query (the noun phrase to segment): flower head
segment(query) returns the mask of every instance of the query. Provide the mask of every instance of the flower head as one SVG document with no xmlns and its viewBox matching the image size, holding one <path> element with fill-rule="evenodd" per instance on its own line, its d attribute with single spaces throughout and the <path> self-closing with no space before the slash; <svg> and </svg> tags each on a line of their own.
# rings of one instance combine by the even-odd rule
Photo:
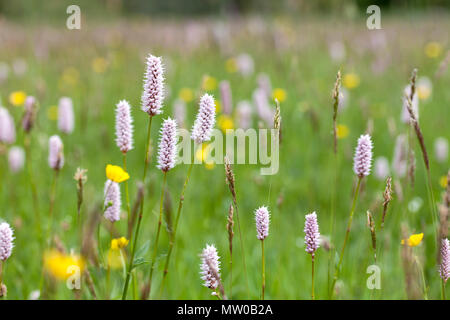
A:
<svg viewBox="0 0 450 320">
<path fill-rule="evenodd" d="M 269 232 L 270 215 L 269 212 L 268 208 L 264 206 L 262 206 L 255 210 L 255 217 L 256 225 L 257 237 L 259 240 L 263 240 L 268 236 Z"/>
<path fill-rule="evenodd" d="M 22 106 L 24 103 L 27 96 L 25 92 L 23 91 L 13 91 L 9 96 L 9 102 L 14 106 Z"/>
<path fill-rule="evenodd" d="M 434 144 L 434 149 L 436 160 L 439 162 L 444 163 L 447 161 L 449 152 L 449 145 L 448 140 L 444 137 L 437 137 Z"/>
<path fill-rule="evenodd" d="M 192 139 L 198 144 L 205 142 L 210 140 L 212 131 L 215 121 L 215 105 L 213 96 L 206 94 L 201 97 L 199 106 L 199 110 L 192 131 L 191 139 Z"/>
<path fill-rule="evenodd" d="M 21 147 L 15 146 L 11 148 L 10 149 L 8 155 L 8 161 L 10 170 L 15 173 L 16 172 L 20 171 L 23 167 L 25 162 L 25 155 L 24 151 Z"/>
<path fill-rule="evenodd" d="M 124 237 L 119 237 L 121 238 L 116 238 L 111 240 L 111 249 L 114 250 L 118 250 L 124 248 L 129 244 L 129 240 Z"/>
<path fill-rule="evenodd" d="M 175 166 L 175 160 L 177 152 L 176 148 L 177 138 L 177 122 L 169 117 L 163 123 L 160 133 L 161 134 L 160 138 L 158 158 L 158 163 L 157 167 L 163 171 L 163 172 L 167 172 Z"/>
<path fill-rule="evenodd" d="M 12 144 L 15 142 L 16 138 L 16 133 L 14 121 L 13 117 L 11 115 L 7 109 L 3 107 L 0 107 L 0 142 L 2 142 L 8 144 Z"/>
<path fill-rule="evenodd" d="M 223 113 L 230 115 L 232 112 L 232 94 L 230 84 L 228 81 L 225 80 L 220 82 L 219 86 L 220 88 L 221 98 L 223 109 Z"/>
<path fill-rule="evenodd" d="M 439 268 L 439 272 L 442 279 L 445 283 L 450 277 L 450 244 L 448 239 L 446 238 L 447 239 L 442 239 L 441 245 L 440 258 L 441 260 Z"/>
<path fill-rule="evenodd" d="M 0 261 L 4 261 L 10 257 L 14 245 L 13 242 L 14 238 L 13 235 L 13 231 L 8 223 L 4 222 L 0 224 Z"/>
<path fill-rule="evenodd" d="M 72 133 L 74 128 L 74 120 L 73 103 L 71 98 L 67 97 L 63 97 L 59 99 L 58 110 L 58 129 L 62 132 L 68 134 Z"/>
<path fill-rule="evenodd" d="M 306 247 L 305 251 L 310 254 L 314 255 L 316 250 L 319 248 L 320 244 L 320 237 L 319 228 L 317 220 L 317 216 L 315 212 L 312 213 L 305 216 L 305 225 L 304 229 L 305 235 L 305 243 Z"/>
<path fill-rule="evenodd" d="M 252 107 L 249 101 L 242 101 L 238 103 L 236 108 L 238 120 L 239 122 L 239 127 L 243 129 L 249 129 L 252 123 Z"/>
<path fill-rule="evenodd" d="M 424 235 L 425 234 L 421 233 L 419 234 L 414 234 L 409 237 L 406 241 L 407 245 L 411 247 L 414 247 L 418 245 L 422 242 Z M 405 240 L 403 238 L 401 241 L 402 246 L 403 245 L 405 244 Z"/>
<path fill-rule="evenodd" d="M 129 103 L 125 100 L 121 100 L 116 106 L 116 121 L 115 125 L 116 135 L 116 143 L 121 152 L 125 153 L 129 151 L 133 148 L 133 131 L 132 120 L 130 112 L 130 107 Z"/>
<path fill-rule="evenodd" d="M 25 101 L 24 108 L 25 106 L 25 112 L 24 116 L 22 120 L 22 126 L 25 132 L 29 132 L 32 128 L 34 124 L 36 114 L 37 110 L 37 103 L 36 99 L 32 96 L 28 96 Z"/>
<path fill-rule="evenodd" d="M 370 135 L 361 135 L 358 140 L 358 144 L 356 148 L 354 159 L 354 164 L 353 169 L 355 173 L 361 178 L 370 174 L 371 165 L 372 157 L 372 151 L 373 147 Z"/>
<path fill-rule="evenodd" d="M 375 173 L 375 177 L 380 180 L 385 180 L 390 173 L 389 162 L 387 158 L 386 157 L 380 156 L 375 159 L 374 169 Z"/>
<path fill-rule="evenodd" d="M 218 254 L 216 249 L 214 245 L 209 245 L 207 244 L 205 249 L 203 249 L 201 256 L 201 261 L 200 270 L 201 278 L 204 282 L 204 286 L 214 290 L 218 287 L 220 279 L 216 278 L 217 274 L 220 278 L 220 263 Z"/>
<path fill-rule="evenodd" d="M 108 164 L 106 167 L 106 176 L 108 179 L 118 183 L 120 183 L 129 179 L 130 178 L 129 174 L 125 171 L 119 166 L 113 165 Z"/>
<path fill-rule="evenodd" d="M 49 142 L 49 152 L 48 161 L 50 168 L 54 169 L 55 170 L 59 170 L 63 167 L 64 163 L 63 144 L 59 136 L 58 135 L 54 135 L 50 137 Z"/>
<path fill-rule="evenodd" d="M 148 113 L 151 117 L 162 113 L 162 104 L 164 97 L 164 83 L 163 67 L 162 62 L 160 57 L 157 57 L 150 54 L 147 58 L 147 69 L 145 74 L 144 79 L 143 91 L 141 99 L 142 107 L 141 107 L 143 111 Z"/>
<path fill-rule="evenodd" d="M 112 222 L 120 220 L 121 203 L 120 188 L 118 183 L 108 179 L 105 184 L 104 191 L 104 206 L 105 210 L 104 213 L 104 217 Z"/>
</svg>

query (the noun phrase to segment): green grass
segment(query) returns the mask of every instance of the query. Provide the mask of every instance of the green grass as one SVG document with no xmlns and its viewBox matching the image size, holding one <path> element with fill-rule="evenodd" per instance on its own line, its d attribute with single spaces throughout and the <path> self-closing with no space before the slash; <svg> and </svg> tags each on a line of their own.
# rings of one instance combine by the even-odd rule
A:
<svg viewBox="0 0 450 320">
<path fill-rule="evenodd" d="M 337 70 L 358 73 L 361 85 L 351 91 L 348 107 L 338 115 L 338 123 L 347 125 L 350 130 L 349 136 L 338 141 L 335 247 L 338 253 L 342 246 L 356 178 L 352 171 L 352 155 L 358 136 L 365 132 L 368 118 L 373 119 L 374 158 L 382 155 L 392 160 L 395 138 L 389 134 L 387 120 L 392 117 L 398 134 L 408 130 L 400 121 L 402 91 L 414 66 L 434 83 L 430 100 L 420 102 L 420 122 L 431 159 L 431 171 L 436 200 L 440 202 L 442 189 L 438 180 L 448 172 L 448 164 L 435 162 L 433 150 L 434 139 L 439 136 L 450 138 L 449 73 L 437 79 L 433 76 L 448 47 L 448 18 L 420 18 L 413 25 L 395 16 L 382 26 L 389 36 L 385 52 L 391 63 L 382 74 L 376 75 L 370 70 L 375 52 L 367 46 L 373 33 L 367 30 L 364 23 L 336 27 L 322 22 L 294 25 L 286 24 L 288 47 L 274 51 L 272 35 L 253 36 L 243 31 L 235 36 L 230 43 L 231 54 L 221 52 L 211 41 L 185 50 L 171 39 L 152 38 L 154 42 L 133 35 L 133 31 L 155 35 L 152 24 L 142 23 L 129 30 L 122 26 L 88 26 L 77 34 L 66 30 L 53 29 L 55 34 L 40 33 L 43 24 L 36 30 L 8 23 L 7 29 L 17 31 L 15 37 L 2 30 L 8 49 L 0 51 L 0 61 L 10 62 L 19 57 L 27 61 L 28 71 L 22 77 L 11 75 L 0 87 L 1 99 L 19 125 L 23 110 L 8 103 L 8 94 L 17 89 L 37 97 L 41 105 L 32 137 L 33 175 L 38 187 L 41 222 L 46 227 L 52 174 L 47 164 L 48 136 L 58 133 L 56 122 L 47 118 L 47 109 L 65 94 L 73 99 L 76 115 L 76 129 L 72 135 L 61 135 L 64 142 L 66 163 L 60 174 L 54 211 L 56 233 L 68 251 L 72 248 L 78 253 L 78 239 L 76 229 L 76 186 L 73 176 L 77 167 L 88 169 L 82 220 L 102 204 L 106 163 L 122 165 L 122 155 L 114 143 L 114 107 L 119 100 L 128 99 L 133 107 L 135 149 L 129 152 L 127 162 L 131 202 L 135 200 L 137 183 L 142 177 L 147 117 L 139 108 L 145 55 L 149 53 L 162 56 L 167 64 L 166 82 L 171 91 L 164 104 L 164 114 L 153 119 L 152 149 L 144 216 L 138 247 L 149 241 L 149 249 L 143 257 L 150 260 L 159 212 L 159 198 L 163 174 L 156 167 L 157 132 L 163 119 L 172 114 L 172 103 L 183 86 L 193 89 L 197 98 L 188 104 L 187 126 L 193 125 L 203 75 L 207 74 L 219 80 L 228 79 L 231 83 L 234 104 L 242 99 L 251 100 L 258 72 L 265 72 L 270 76 L 273 87 L 286 89 L 287 98 L 281 105 L 283 138 L 280 150 L 280 171 L 274 176 L 260 176 L 258 165 L 235 165 L 237 198 L 247 261 L 250 297 L 246 292 L 237 227 L 235 223 L 233 274 L 233 298 L 260 298 L 261 252 L 254 224 L 254 208 L 268 204 L 272 215 L 269 237 L 265 240 L 266 278 L 266 299 L 310 299 L 311 259 L 304 249 L 303 240 L 304 215 L 317 211 L 321 234 L 329 235 L 332 195 L 335 163 L 332 148 L 332 90 Z M 426 234 L 423 243 L 413 249 L 425 267 L 425 273 L 430 299 L 440 299 L 440 281 L 436 268 L 434 235 L 426 188 L 426 174 L 419 148 L 416 142 L 416 182 L 413 190 L 401 179 L 405 196 L 402 202 L 395 193 L 387 215 L 384 233 L 378 236 L 380 249 L 378 263 L 381 269 L 382 289 L 372 293 L 366 286 L 366 268 L 373 263 L 370 232 L 366 225 L 366 211 L 370 209 L 378 222 L 382 211 L 381 200 L 384 184 L 372 175 L 365 179 L 358 201 L 340 278 L 338 299 L 405 299 L 404 278 L 400 254 L 401 223 L 407 224 L 411 232 Z M 185 200 L 163 299 L 211 299 L 210 291 L 202 286 L 199 276 L 199 254 L 207 242 L 216 244 L 221 258 L 225 291 L 229 289 L 226 219 L 231 199 L 221 164 L 210 170 L 198 164 L 193 169 Z M 14 226 L 16 240 L 14 250 L 4 269 L 4 283 L 8 286 L 8 299 L 26 299 L 31 291 L 39 289 L 42 269 L 42 253 L 39 246 L 29 181 L 26 171 L 12 176 L 6 165 L 6 156 L 1 155 L 0 217 Z M 225 60 L 242 52 L 248 52 L 255 60 L 255 73 L 248 77 L 226 73 Z M 316 256 L 316 299 L 328 298 L 328 253 L 321 247 Z M 167 176 L 167 186 L 175 213 L 188 165 L 177 165 Z M 163 227 L 153 281 L 152 297 L 157 298 L 168 244 L 167 232 Z M 347 59 L 339 65 L 329 59 L 326 40 L 343 39 L 347 49 Z M 105 298 L 106 271 L 89 264 L 98 297 Z M 61 282 L 52 282 L 47 297 L 51 299 L 72 299 L 75 295 Z M 438 59 L 430 59 L 424 55 L 424 45 L 431 40 L 442 42 L 444 50 Z M 113 272 L 111 298 L 121 298 L 123 278 L 119 269 Z M 105 72 L 99 75 L 92 70 L 91 61 L 97 57 L 105 57 L 109 63 Z M 80 79 L 73 85 L 65 83 L 61 76 L 68 67 L 76 68 Z M 40 44 L 46 47 L 53 40 L 46 60 L 35 58 L 33 45 Z M 150 268 L 148 263 L 137 267 L 138 284 L 143 285 Z M 408 212 L 408 201 L 419 196 L 424 202 L 418 212 Z M 110 236 L 103 227 L 100 235 L 104 255 Z M 123 219 L 115 224 L 121 235 L 125 235 L 127 221 Z M 16 145 L 23 145 L 23 133 L 19 126 Z M 83 282 L 82 298 L 92 298 Z M 172 32 L 182 32 L 181 24 Z M 133 284 L 127 297 L 132 298 Z M 221 97 L 217 89 L 212 94 Z M 122 185 L 124 211 L 124 189 Z"/>
</svg>

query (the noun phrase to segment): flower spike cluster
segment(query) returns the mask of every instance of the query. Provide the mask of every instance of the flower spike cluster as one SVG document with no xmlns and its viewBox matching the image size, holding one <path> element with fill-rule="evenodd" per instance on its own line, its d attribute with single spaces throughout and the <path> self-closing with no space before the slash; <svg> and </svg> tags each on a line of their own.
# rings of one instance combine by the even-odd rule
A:
<svg viewBox="0 0 450 320">
<path fill-rule="evenodd" d="M 201 256 L 201 262 L 200 266 L 201 272 L 201 278 L 204 282 L 204 286 L 214 290 L 218 287 L 220 279 L 216 278 L 216 275 L 220 277 L 220 263 L 218 254 L 216 249 L 214 245 L 207 245 L 203 250 Z M 215 269 L 213 271 L 211 267 Z"/>
<path fill-rule="evenodd" d="M 133 131 L 132 120 L 129 103 L 125 100 L 121 100 L 116 106 L 116 120 L 115 124 L 116 136 L 116 143 L 121 152 L 125 154 L 133 148 Z"/>
<path fill-rule="evenodd" d="M 268 208 L 264 206 L 262 206 L 255 210 L 255 217 L 256 225 L 257 237 L 259 240 L 263 240 L 268 236 L 269 232 L 270 215 L 269 212 Z"/>
<path fill-rule="evenodd" d="M 372 151 L 373 147 L 370 135 L 361 135 L 358 140 L 358 144 L 356 148 L 354 159 L 354 165 L 353 169 L 356 175 L 361 178 L 370 174 L 372 158 Z"/>
<path fill-rule="evenodd" d="M 104 217 L 110 221 L 113 222 L 120 220 L 121 201 L 120 188 L 118 183 L 114 181 L 108 179 L 105 184 L 104 191 L 104 205 L 105 209 L 104 213 Z"/>
<path fill-rule="evenodd" d="M 175 166 L 175 162 L 177 150 L 176 151 L 177 135 L 177 122 L 169 117 L 163 123 L 160 133 L 161 134 L 160 138 L 158 158 L 158 163 L 157 168 L 161 169 L 163 172 L 167 172 Z"/>
<path fill-rule="evenodd" d="M 67 97 L 63 97 L 59 99 L 58 110 L 58 127 L 61 132 L 68 134 L 72 133 L 74 128 L 74 120 L 73 103 L 71 98 Z"/>
<path fill-rule="evenodd" d="M 439 269 L 439 272 L 442 279 L 445 283 L 450 277 L 450 242 L 447 238 L 442 240 L 440 256 L 441 254 L 441 261 Z"/>
<path fill-rule="evenodd" d="M 156 57 L 150 54 L 147 58 L 147 69 L 145 74 L 144 79 L 143 91 L 141 99 L 142 107 L 141 107 L 143 111 L 148 113 L 151 117 L 162 113 L 162 104 L 164 97 L 164 81 L 163 68 L 162 61 L 160 57 Z"/>
<path fill-rule="evenodd" d="M 320 237 L 319 228 L 317 220 L 317 216 L 315 212 L 312 213 L 305 216 L 305 225 L 304 229 L 305 235 L 305 244 L 306 248 L 305 251 L 310 254 L 314 256 L 315 252 L 319 248 L 320 244 Z"/>
<path fill-rule="evenodd" d="M 50 137 L 49 142 L 49 152 L 48 161 L 50 168 L 54 169 L 55 170 L 59 170 L 63 167 L 64 163 L 63 144 L 59 136 L 58 135 L 54 135 Z"/>
<path fill-rule="evenodd" d="M 13 231 L 8 223 L 4 222 L 0 224 L 0 261 L 4 261 L 10 257 L 14 245 L 13 242 L 14 238 L 13 235 Z"/>
<path fill-rule="evenodd" d="M 215 104 L 213 96 L 208 94 L 206 94 L 201 97 L 198 114 L 193 127 L 192 132 L 191 138 L 198 144 L 200 144 L 211 139 L 211 135 L 212 131 L 215 121 Z"/>
</svg>

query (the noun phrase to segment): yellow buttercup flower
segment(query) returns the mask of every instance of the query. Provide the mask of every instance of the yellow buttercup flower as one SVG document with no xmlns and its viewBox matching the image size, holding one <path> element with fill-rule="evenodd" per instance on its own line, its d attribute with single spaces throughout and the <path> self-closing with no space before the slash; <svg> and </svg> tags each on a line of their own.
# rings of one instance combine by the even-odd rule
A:
<svg viewBox="0 0 450 320">
<path fill-rule="evenodd" d="M 336 130 L 337 128 L 337 132 L 336 134 L 338 139 L 343 139 L 347 137 L 348 137 L 350 131 L 348 127 L 346 125 L 342 124 L 338 124 Z"/>
<path fill-rule="evenodd" d="M 223 114 L 219 116 L 217 122 L 218 122 L 218 126 L 222 131 L 226 131 L 228 129 L 233 129 L 234 127 L 233 119 L 228 115 Z"/>
<path fill-rule="evenodd" d="M 210 170 L 214 168 L 215 164 L 211 157 L 212 144 L 207 144 L 203 143 L 201 148 L 197 148 L 196 153 L 195 151 L 195 156 L 198 162 L 200 162 L 204 163 L 206 168 Z"/>
<path fill-rule="evenodd" d="M 227 59 L 225 64 L 225 68 L 228 73 L 234 73 L 238 71 L 238 65 L 236 59 L 232 58 L 228 59 Z"/>
<path fill-rule="evenodd" d="M 106 59 L 102 57 L 98 57 L 93 60 L 92 61 L 92 69 L 97 73 L 104 73 L 106 70 L 108 66 L 108 63 Z"/>
<path fill-rule="evenodd" d="M 407 245 L 413 247 L 417 246 L 418 245 L 422 242 L 424 234 L 422 233 L 418 234 L 414 234 L 410 236 L 407 240 Z M 401 244 L 403 245 L 405 244 L 405 240 L 401 240 Z"/>
<path fill-rule="evenodd" d="M 65 254 L 58 251 L 58 250 L 53 249 L 44 253 L 44 268 L 50 275 L 59 280 L 66 280 L 70 276 L 77 272 L 82 273 L 85 267 L 85 261 L 81 256 L 73 254 Z"/>
<path fill-rule="evenodd" d="M 13 91 L 9 96 L 9 102 L 14 106 L 21 106 L 23 105 L 25 101 L 27 96 L 25 92 L 23 91 Z"/>
<path fill-rule="evenodd" d="M 217 87 L 217 82 L 216 78 L 212 77 L 208 75 L 206 75 L 203 77 L 202 84 L 202 89 L 206 91 L 212 91 L 216 89 Z"/>
<path fill-rule="evenodd" d="M 442 188 L 446 188 L 448 183 L 448 179 L 447 181 L 448 177 L 446 176 L 441 176 L 440 180 L 439 181 L 439 182 L 442 187 Z"/>
<path fill-rule="evenodd" d="M 106 167 L 106 174 L 107 178 L 115 182 L 120 183 L 129 179 L 130 178 L 129 174 L 125 171 L 119 166 L 113 165 L 108 164 Z"/>
<path fill-rule="evenodd" d="M 432 58 L 436 58 L 440 56 L 442 52 L 442 45 L 438 42 L 430 42 L 426 44 L 425 49 L 425 53 L 427 57 Z"/>
<path fill-rule="evenodd" d="M 274 100 L 276 99 L 281 103 L 285 101 L 287 97 L 287 94 L 285 90 L 281 88 L 275 88 L 272 93 L 272 96 Z"/>
<path fill-rule="evenodd" d="M 116 269 L 123 268 L 125 265 L 126 253 L 122 250 L 117 250 L 109 249 L 108 252 L 107 258 L 107 262 L 111 269 Z"/>
<path fill-rule="evenodd" d="M 192 101 L 194 98 L 194 94 L 192 90 L 188 88 L 182 88 L 179 93 L 179 98 L 183 100 L 183 101 L 187 103 Z"/>
<path fill-rule="evenodd" d="M 58 117 L 58 107 L 54 105 L 47 108 L 47 116 L 49 120 L 56 121 Z"/>
<path fill-rule="evenodd" d="M 119 237 L 121 238 L 116 238 L 111 240 L 111 249 L 114 250 L 118 250 L 124 248 L 128 245 L 129 241 L 129 240 L 124 237 Z"/>
<path fill-rule="evenodd" d="M 351 89 L 353 89 L 359 86 L 360 82 L 360 78 L 357 74 L 353 73 L 348 73 L 343 76 L 343 84 L 346 88 Z"/>
</svg>

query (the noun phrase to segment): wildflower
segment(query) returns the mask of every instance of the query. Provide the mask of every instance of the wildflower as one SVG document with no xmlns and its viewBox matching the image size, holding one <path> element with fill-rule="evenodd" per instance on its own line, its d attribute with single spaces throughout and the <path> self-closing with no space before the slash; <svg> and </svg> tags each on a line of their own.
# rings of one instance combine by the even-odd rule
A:
<svg viewBox="0 0 450 320">
<path fill-rule="evenodd" d="M 225 81 L 221 81 L 219 85 L 221 94 L 221 99 L 223 107 L 223 113 L 230 115 L 232 112 L 232 96 L 231 89 L 230 85 L 228 81 L 224 80 Z"/>
<path fill-rule="evenodd" d="M 63 144 L 59 136 L 58 135 L 54 135 L 50 137 L 49 142 L 49 152 L 48 161 L 50 168 L 54 169 L 55 170 L 59 170 L 63 167 L 64 163 Z"/>
<path fill-rule="evenodd" d="M 191 102 L 194 98 L 194 94 L 192 90 L 188 88 L 182 88 L 179 92 L 179 98 L 183 101 L 187 103 Z"/>
<path fill-rule="evenodd" d="M 73 103 L 71 98 L 67 97 L 63 97 L 59 99 L 58 110 L 58 127 L 61 132 L 68 134 L 72 133 L 74 128 L 74 122 Z"/>
<path fill-rule="evenodd" d="M 275 88 L 273 91 L 272 96 L 273 100 L 277 100 L 281 103 L 285 101 L 287 96 L 287 94 L 285 90 L 280 88 Z"/>
<path fill-rule="evenodd" d="M 85 260 L 81 256 L 74 254 L 66 254 L 54 249 L 44 252 L 44 267 L 49 274 L 58 280 L 68 280 L 66 279 L 75 273 L 83 274 L 82 273 L 85 267 Z"/>
<path fill-rule="evenodd" d="M 162 127 L 160 131 L 161 136 L 160 138 L 158 158 L 158 163 L 157 168 L 161 169 L 163 172 L 167 172 L 175 166 L 175 160 L 177 153 L 176 145 L 177 141 L 177 122 L 169 117 L 163 123 Z"/>
<path fill-rule="evenodd" d="M 255 210 L 255 218 L 256 224 L 257 238 L 260 240 L 264 240 L 269 234 L 270 213 L 269 212 L 267 207 L 263 206 L 262 206 Z"/>
<path fill-rule="evenodd" d="M 251 116 L 252 114 L 252 107 L 249 101 L 242 101 L 238 103 L 236 108 L 238 120 L 239 122 L 239 127 L 243 129 L 247 129 L 250 128 L 252 120 Z"/>
<path fill-rule="evenodd" d="M 10 256 L 12 252 L 13 246 L 14 248 L 13 239 L 14 241 L 13 231 L 8 223 L 4 222 L 0 223 L 0 260 L 3 261 L 7 260 Z"/>
<path fill-rule="evenodd" d="M 338 124 L 336 130 L 336 134 L 338 139 L 343 139 L 347 137 L 348 137 L 350 131 L 348 127 L 344 124 Z"/>
<path fill-rule="evenodd" d="M 2 142 L 8 144 L 12 144 L 15 142 L 16 138 L 16 133 L 14 121 L 13 117 L 11 115 L 7 109 L 3 107 L 0 107 L 0 142 Z"/>
<path fill-rule="evenodd" d="M 212 91 L 216 90 L 217 86 L 217 81 L 215 78 L 208 75 L 204 75 L 203 77 L 202 84 L 202 89 L 205 91 Z"/>
<path fill-rule="evenodd" d="M 254 70 L 254 63 L 253 58 L 248 54 L 245 53 L 238 55 L 236 59 L 237 67 L 240 73 L 244 76 L 248 76 L 252 74 Z"/>
<path fill-rule="evenodd" d="M 108 179 L 118 183 L 120 183 L 129 179 L 130 178 L 129 174 L 125 171 L 119 166 L 113 165 L 108 164 L 106 167 L 106 176 Z"/>
<path fill-rule="evenodd" d="M 218 126 L 221 130 L 225 132 L 228 129 L 233 129 L 234 127 L 233 120 L 229 115 L 223 114 L 218 117 Z"/>
<path fill-rule="evenodd" d="M 125 100 L 121 100 L 116 106 L 116 120 L 115 124 L 116 138 L 116 144 L 120 151 L 125 154 L 133 148 L 133 131 L 132 118 L 130 112 L 130 107 L 129 103 Z"/>
<path fill-rule="evenodd" d="M 27 96 L 25 92 L 23 91 L 13 91 L 9 96 L 9 102 L 14 106 L 21 106 L 23 105 L 25 101 Z"/>
<path fill-rule="evenodd" d="M 274 116 L 274 110 L 269 106 L 268 99 L 263 89 L 257 88 L 253 93 L 253 101 L 257 111 L 259 117 L 267 123 L 268 125 L 272 125 L 273 118 Z"/>
<path fill-rule="evenodd" d="M 150 54 L 147 58 L 147 69 L 144 78 L 144 87 L 141 100 L 142 102 L 142 110 L 152 116 L 162 113 L 162 104 L 164 97 L 164 83 L 163 67 L 162 62 L 160 57 L 156 57 Z"/>
<path fill-rule="evenodd" d="M 434 41 L 426 44 L 425 49 L 425 53 L 428 58 L 432 58 L 432 59 L 436 58 L 440 56 L 442 52 L 442 45 L 438 42 L 434 42 Z"/>
<path fill-rule="evenodd" d="M 440 255 L 441 262 L 440 263 L 439 270 L 440 276 L 444 282 L 445 284 L 450 277 L 450 244 L 448 239 L 446 238 L 447 239 L 442 239 Z"/>
<path fill-rule="evenodd" d="M 120 188 L 118 183 L 108 179 L 105 184 L 104 191 L 104 217 L 110 221 L 113 222 L 120 220 L 121 200 L 120 192 Z"/>
<path fill-rule="evenodd" d="M 360 82 L 360 78 L 357 74 L 353 73 L 348 73 L 343 76 L 343 84 L 346 88 L 351 89 L 353 89 L 359 86 Z"/>
<path fill-rule="evenodd" d="M 8 155 L 8 161 L 10 170 L 14 173 L 20 171 L 24 167 L 25 159 L 25 153 L 24 151 L 21 147 L 15 146 L 11 148 L 10 149 Z"/>
<path fill-rule="evenodd" d="M 30 132 L 34 124 L 37 110 L 37 103 L 36 99 L 32 96 L 28 96 L 25 101 L 25 113 L 22 122 L 22 126 L 25 132 Z"/>
<path fill-rule="evenodd" d="M 361 135 L 358 140 L 358 144 L 355 152 L 353 169 L 356 175 L 361 178 L 370 174 L 371 165 L 372 157 L 372 151 L 373 147 L 370 135 Z"/>
<path fill-rule="evenodd" d="M 390 172 L 388 159 L 386 157 L 380 156 L 375 159 L 374 168 L 375 166 L 375 175 L 377 179 L 381 180 L 385 180 L 388 176 Z"/>
<path fill-rule="evenodd" d="M 110 248 L 113 250 L 117 250 L 125 248 L 129 243 L 129 240 L 124 237 L 119 237 L 121 238 L 116 238 L 111 240 L 111 244 Z"/>
<path fill-rule="evenodd" d="M 432 90 L 432 84 L 431 80 L 427 77 L 420 77 L 417 81 L 417 94 L 419 99 L 422 100 L 426 100 L 431 96 Z"/>
<path fill-rule="evenodd" d="M 304 229 L 305 235 L 305 244 L 306 248 L 305 251 L 310 254 L 314 256 L 315 252 L 320 246 L 320 237 L 319 228 L 317 220 L 317 216 L 315 212 L 312 213 L 305 216 L 305 225 Z"/>
<path fill-rule="evenodd" d="M 406 241 L 407 245 L 411 247 L 414 247 L 418 245 L 422 242 L 424 234 L 422 233 L 418 234 L 414 234 L 409 237 Z M 405 240 L 403 238 L 401 241 L 402 246 L 403 245 L 405 244 Z"/>
<path fill-rule="evenodd" d="M 446 138 L 442 137 L 438 137 L 435 141 L 434 146 L 435 156 L 437 161 L 442 163 L 446 162 L 448 158 L 449 146 L 448 141 Z"/>
<path fill-rule="evenodd" d="M 201 278 L 204 282 L 204 286 L 214 290 L 218 287 L 220 279 L 220 263 L 218 254 L 216 249 L 214 245 L 209 245 L 207 244 L 205 249 L 203 249 L 201 256 L 201 263 L 200 267 L 201 271 Z"/>
<path fill-rule="evenodd" d="M 225 63 L 225 68 L 228 73 L 234 73 L 238 71 L 238 66 L 237 62 L 235 58 L 229 58 L 231 59 L 227 59 Z"/>
<path fill-rule="evenodd" d="M 271 82 L 269 77 L 268 75 L 264 73 L 260 73 L 257 78 L 258 86 L 260 88 L 264 91 L 267 96 L 268 96 L 271 94 L 272 90 Z"/>
<path fill-rule="evenodd" d="M 101 57 L 96 57 L 96 58 L 92 60 L 92 68 L 95 73 L 104 73 L 106 70 L 108 66 L 108 62 L 105 58 Z"/>
<path fill-rule="evenodd" d="M 444 176 L 441 176 L 439 181 L 439 185 L 440 184 L 442 188 L 446 188 L 448 184 L 448 178 L 445 174 Z"/>
<path fill-rule="evenodd" d="M 192 131 L 191 138 L 198 144 L 202 143 L 211 139 L 211 134 L 215 121 L 215 105 L 213 96 L 206 94 L 201 97 L 199 109 Z"/>
</svg>

